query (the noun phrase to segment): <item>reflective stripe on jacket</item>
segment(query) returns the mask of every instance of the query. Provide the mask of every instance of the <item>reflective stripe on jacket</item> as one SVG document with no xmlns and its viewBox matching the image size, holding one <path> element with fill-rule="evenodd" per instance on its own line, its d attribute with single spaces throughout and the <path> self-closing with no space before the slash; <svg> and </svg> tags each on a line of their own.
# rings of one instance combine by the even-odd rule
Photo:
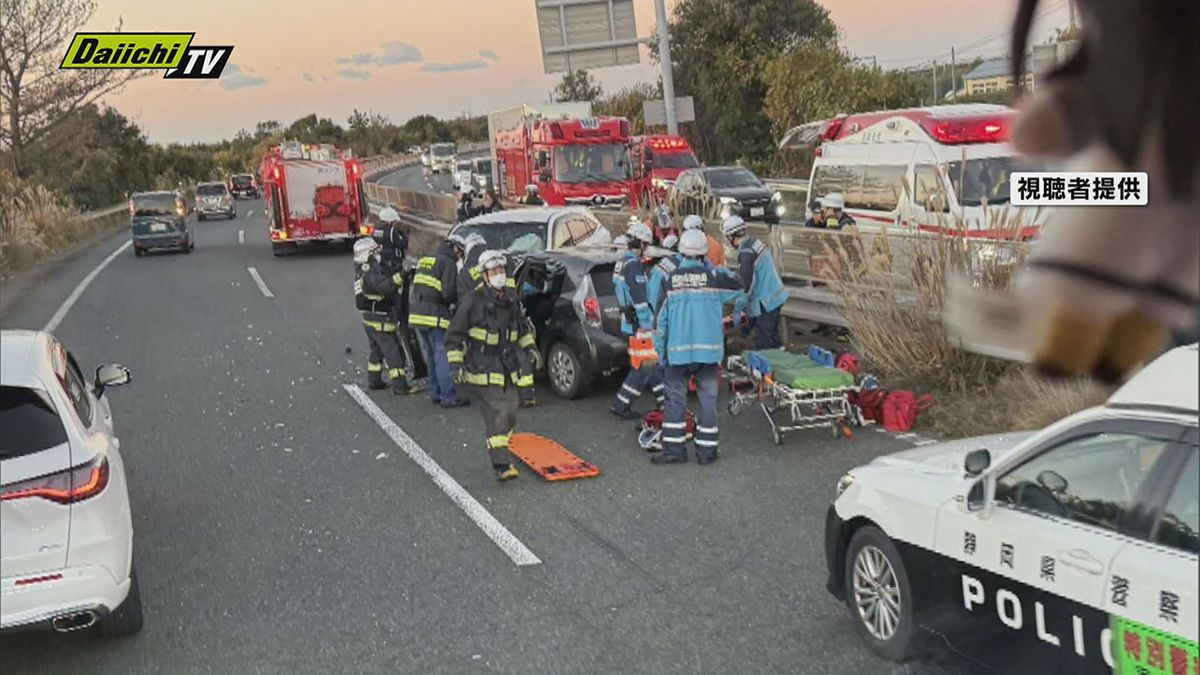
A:
<svg viewBox="0 0 1200 675">
<path fill-rule="evenodd" d="M 653 315 L 647 294 L 647 276 L 642 261 L 634 251 L 626 251 L 613 267 L 613 279 L 617 300 L 622 311 L 621 320 L 621 331 L 627 335 L 632 335 L 638 330 L 651 330 L 653 326 Z M 636 326 L 633 320 L 636 316 Z"/>
<path fill-rule="evenodd" d="M 389 275 L 383 272 L 380 261 L 373 259 L 366 263 L 356 266 L 354 287 L 356 308 L 361 311 L 364 322 L 381 322 L 390 318 L 394 303 L 404 286 L 403 273 L 399 272 Z M 392 330 L 396 330 L 394 322 L 389 321 L 392 325 Z"/>
<path fill-rule="evenodd" d="M 457 301 L 457 258 L 450 242 L 443 241 L 434 255 L 422 257 L 414 270 L 412 298 L 409 315 L 409 325 L 422 328 L 448 328 L 451 314 L 450 309 Z"/>
<path fill-rule="evenodd" d="M 665 299 L 657 314 L 654 337 L 656 349 L 667 366 L 695 364 L 720 364 L 724 355 L 724 304 L 736 301 L 742 295 L 737 278 L 714 269 L 707 269 L 703 261 L 684 259 L 667 278 L 665 286 Z"/>
<path fill-rule="evenodd" d="M 503 386 L 509 382 L 517 386 L 532 386 L 532 372 L 523 372 L 516 351 L 534 348 L 534 335 L 513 289 L 506 288 L 500 293 L 488 288 L 479 288 L 464 297 L 451 322 L 446 339 L 447 356 L 452 367 L 462 367 L 464 382 L 481 386 L 492 385 Z"/>
</svg>

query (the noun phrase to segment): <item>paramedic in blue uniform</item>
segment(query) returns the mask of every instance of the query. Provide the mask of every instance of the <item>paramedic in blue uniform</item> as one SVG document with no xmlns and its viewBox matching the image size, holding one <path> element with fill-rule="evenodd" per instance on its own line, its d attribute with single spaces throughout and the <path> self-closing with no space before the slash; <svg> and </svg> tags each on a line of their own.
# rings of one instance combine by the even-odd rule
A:
<svg viewBox="0 0 1200 675">
<path fill-rule="evenodd" d="M 628 240 L 628 248 L 614 266 L 613 281 L 622 316 L 621 329 L 624 335 L 630 337 L 640 334 L 648 334 L 653 328 L 653 315 L 647 293 L 647 275 L 642 260 L 644 249 L 653 242 L 653 233 L 647 225 L 638 222 L 630 224 L 626 233 Z M 663 387 L 660 368 L 647 366 L 641 368 L 631 368 L 609 410 L 615 415 L 623 419 L 637 419 L 641 417 L 632 408 L 633 403 L 646 390 L 653 391 L 660 407 L 663 399 Z"/>
<path fill-rule="evenodd" d="M 755 349 L 769 349 L 782 347 L 779 323 L 782 308 L 789 296 L 768 248 L 763 242 L 747 235 L 745 222 L 739 216 L 731 216 L 722 223 L 722 233 L 737 252 L 739 268 L 744 295 L 734 307 L 734 325 L 740 325 L 742 313 L 747 313 L 754 324 Z"/>
<path fill-rule="evenodd" d="M 662 433 L 663 451 L 650 459 L 655 465 L 687 462 L 686 427 L 688 384 L 692 377 L 696 378 L 700 412 L 695 432 L 696 459 L 699 464 L 708 464 L 718 459 L 718 425 L 717 421 L 718 369 L 724 355 L 724 304 L 735 302 L 742 296 L 740 279 L 706 267 L 705 257 L 708 251 L 708 241 L 702 230 L 685 230 L 680 239 L 679 249 L 683 259 L 666 280 L 664 301 L 656 316 L 655 347 L 664 366 L 667 398 Z"/>
</svg>

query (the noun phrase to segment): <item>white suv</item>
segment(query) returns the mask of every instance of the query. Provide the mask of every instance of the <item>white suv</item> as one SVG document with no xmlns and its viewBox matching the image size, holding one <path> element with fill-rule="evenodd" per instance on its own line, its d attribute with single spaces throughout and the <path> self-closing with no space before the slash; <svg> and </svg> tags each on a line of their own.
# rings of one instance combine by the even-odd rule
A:
<svg viewBox="0 0 1200 675">
<path fill-rule="evenodd" d="M 88 385 L 71 353 L 50 334 L 41 332 L 0 330 L 0 629 L 49 626 L 62 633 L 96 626 L 103 635 L 116 636 L 134 634 L 142 628 L 142 609 L 132 557 L 132 523 L 125 474 L 108 402 L 104 398 L 105 388 L 129 382 L 129 370 L 116 364 L 99 366 L 93 385 Z"/>
</svg>

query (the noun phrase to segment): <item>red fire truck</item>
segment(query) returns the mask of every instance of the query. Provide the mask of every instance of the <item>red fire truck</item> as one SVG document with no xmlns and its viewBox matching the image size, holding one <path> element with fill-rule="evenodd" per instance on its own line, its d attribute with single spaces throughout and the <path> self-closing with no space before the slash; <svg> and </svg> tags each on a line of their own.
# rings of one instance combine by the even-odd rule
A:
<svg viewBox="0 0 1200 675">
<path fill-rule="evenodd" d="M 648 206 L 652 199 L 661 202 L 665 201 L 669 189 L 684 170 L 698 167 L 699 163 L 693 153 L 687 140 L 679 136 L 665 135 L 634 136 L 631 146 L 631 153 L 635 176 L 638 182 L 637 198 L 639 206 Z"/>
<path fill-rule="evenodd" d="M 367 201 L 362 179 L 362 167 L 349 150 L 339 150 L 330 144 L 302 144 L 296 141 L 288 141 L 272 148 L 263 158 L 260 171 L 268 225 L 273 252 L 276 256 L 294 254 L 300 242 L 316 242 L 343 241 L 348 248 L 357 236 L 369 234 Z"/>
<path fill-rule="evenodd" d="M 529 184 L 536 184 L 543 200 L 550 205 L 582 205 L 617 208 L 636 203 L 635 187 L 629 155 L 630 125 L 625 118 L 595 117 L 572 119 L 544 119 L 536 115 L 523 116 L 515 128 L 497 131 L 494 141 L 497 163 L 498 183 L 502 195 L 512 200 L 521 197 Z"/>
</svg>

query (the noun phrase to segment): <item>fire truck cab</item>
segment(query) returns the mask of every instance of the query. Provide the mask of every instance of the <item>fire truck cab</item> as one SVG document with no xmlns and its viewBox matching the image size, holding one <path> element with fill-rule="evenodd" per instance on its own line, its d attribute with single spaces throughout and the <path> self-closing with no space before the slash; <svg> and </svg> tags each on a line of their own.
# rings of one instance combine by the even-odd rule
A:
<svg viewBox="0 0 1200 675">
<path fill-rule="evenodd" d="M 545 119 L 535 115 L 523 116 L 515 128 L 497 131 L 495 142 L 499 185 L 502 196 L 515 200 L 524 194 L 527 184 L 537 184 L 541 198 L 548 204 L 556 206 L 571 205 L 618 208 L 635 203 L 635 184 L 629 155 L 630 125 L 625 118 L 595 117 L 572 119 Z"/>
<path fill-rule="evenodd" d="M 331 241 L 343 241 L 348 248 L 357 236 L 369 234 L 367 201 L 362 179 L 362 167 L 349 150 L 340 150 L 329 144 L 302 144 L 296 141 L 289 141 L 274 147 L 264 156 L 260 170 L 270 238 L 274 256 L 294 254 L 301 242 L 325 243 Z"/>
<path fill-rule="evenodd" d="M 669 190 L 683 171 L 700 166 L 687 140 L 679 136 L 665 135 L 636 136 L 631 143 L 631 156 L 638 187 L 636 194 L 639 206 L 648 207 L 652 201 L 665 202 Z"/>
</svg>

